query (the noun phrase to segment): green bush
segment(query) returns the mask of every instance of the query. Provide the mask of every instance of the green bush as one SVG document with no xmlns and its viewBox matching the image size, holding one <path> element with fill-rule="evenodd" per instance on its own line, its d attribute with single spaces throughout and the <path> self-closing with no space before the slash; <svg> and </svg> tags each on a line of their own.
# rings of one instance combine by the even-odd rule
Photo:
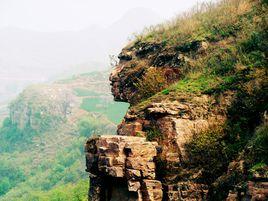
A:
<svg viewBox="0 0 268 201">
<path fill-rule="evenodd" d="M 228 49 L 220 49 L 219 51 L 215 53 L 211 53 L 210 58 L 208 58 L 207 62 L 207 66 L 215 75 L 222 76 L 227 74 L 233 72 L 236 62 L 236 56 Z"/>
<path fill-rule="evenodd" d="M 94 134 L 99 134 L 101 131 L 103 127 L 101 126 L 105 126 L 96 119 L 92 117 L 86 117 L 79 120 L 78 125 L 79 132 L 81 136 L 88 137 Z"/>
<path fill-rule="evenodd" d="M 250 170 L 251 173 L 257 173 L 261 172 L 261 174 L 266 174 L 268 177 L 268 168 L 267 164 L 263 162 L 260 162 L 256 164 L 251 167 Z"/>
<path fill-rule="evenodd" d="M 11 161 L 6 160 L 2 159 L 0 162 L 0 196 L 4 195 L 7 192 L 13 187 L 19 183 L 25 180 L 26 177 L 22 170 L 18 167 Z"/>
<path fill-rule="evenodd" d="M 260 163 L 260 164 L 264 163 L 268 164 L 268 125 L 264 125 L 260 127 L 259 127 L 256 132 L 255 135 L 251 141 L 249 147 L 250 145 L 250 155 L 251 160 L 255 163 Z"/>
<path fill-rule="evenodd" d="M 168 95 L 170 93 L 169 89 L 164 89 L 161 93 L 164 95 Z"/>
<path fill-rule="evenodd" d="M 3 123 L 2 129 L 1 127 L 0 130 L 0 152 L 7 152 L 19 150 L 23 149 L 23 146 L 21 145 L 29 145 L 31 142 L 32 138 L 38 134 L 36 131 L 29 127 L 27 127 L 22 130 L 18 128 L 16 124 L 12 124 L 11 120 L 8 118 L 6 118 Z M 20 142 L 20 146 L 18 145 Z"/>
<path fill-rule="evenodd" d="M 145 99 L 150 97 L 164 89 L 167 88 L 170 83 L 169 84 L 166 78 L 165 79 L 164 71 L 160 69 L 156 68 L 151 68 L 147 70 L 147 71 L 142 77 L 138 79 L 136 83 L 134 83 L 135 89 L 136 87 L 137 92 L 136 97 L 137 95 L 137 99 Z"/>
<path fill-rule="evenodd" d="M 191 141 L 186 145 L 186 153 L 188 153 L 189 163 L 189 167 L 194 167 L 202 169 L 202 178 L 201 176 L 202 181 L 210 185 L 216 178 L 222 174 L 222 170 L 226 168 L 228 164 L 228 157 L 226 153 L 226 146 L 223 139 L 223 132 L 222 128 L 211 128 L 207 131 L 195 135 Z"/>
<path fill-rule="evenodd" d="M 146 132 L 146 139 L 149 141 L 157 141 L 163 139 L 163 136 L 159 129 L 158 129 L 154 127 L 147 129 Z"/>
</svg>

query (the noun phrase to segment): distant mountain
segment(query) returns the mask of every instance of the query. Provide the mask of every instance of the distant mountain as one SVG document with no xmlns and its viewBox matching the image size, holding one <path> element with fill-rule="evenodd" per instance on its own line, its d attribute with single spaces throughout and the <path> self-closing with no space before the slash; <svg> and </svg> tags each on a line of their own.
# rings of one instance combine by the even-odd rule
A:
<svg viewBox="0 0 268 201">
<path fill-rule="evenodd" d="M 124 44 L 128 41 L 127 39 L 133 35 L 135 33 L 141 32 L 145 27 L 157 24 L 157 23 L 162 22 L 160 18 L 156 13 L 151 10 L 144 8 L 138 7 L 140 8 L 135 8 L 130 10 L 117 21 L 107 28 L 107 33 L 110 33 L 106 36 L 108 37 L 108 41 L 107 42 L 109 45 L 108 49 L 111 51 L 118 52 L 119 52 Z"/>
<path fill-rule="evenodd" d="M 16 93 L 20 91 L 24 87 L 29 84 L 46 81 L 53 79 L 59 75 L 70 75 L 76 73 L 80 73 L 99 70 L 103 70 L 108 68 L 109 54 L 117 54 L 122 46 L 127 42 L 127 39 L 132 33 L 140 31 L 145 27 L 159 22 L 160 18 L 154 12 L 149 9 L 141 8 L 136 8 L 129 11 L 109 27 L 104 28 L 97 25 L 92 25 L 83 30 L 74 32 L 69 31 L 63 32 L 39 32 L 10 27 L 0 29 L 0 80 L 2 84 L 0 87 L 0 97 L 4 97 L 5 100 L 15 93 L 9 91 L 10 85 L 12 85 Z M 0 102 L 4 101 L 0 98 Z"/>
</svg>

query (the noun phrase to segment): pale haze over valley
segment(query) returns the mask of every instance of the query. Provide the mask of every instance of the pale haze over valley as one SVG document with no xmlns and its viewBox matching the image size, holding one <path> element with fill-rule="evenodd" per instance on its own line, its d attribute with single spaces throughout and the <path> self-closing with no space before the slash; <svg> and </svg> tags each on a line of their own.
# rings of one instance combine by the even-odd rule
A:
<svg viewBox="0 0 268 201">
<path fill-rule="evenodd" d="M 48 82 L 60 77 L 65 77 L 74 74 L 98 70 L 104 70 L 109 68 L 109 55 L 117 55 L 122 47 L 128 42 L 128 38 L 144 29 L 144 27 L 160 23 L 182 12 L 187 10 L 197 3 L 197 0 L 168 0 L 164 1 L 146 0 L 113 0 L 115 1 L 101 0 L 96 1 L 88 0 L 0 0 L 0 79 L 1 83 L 0 90 L 0 103 L 7 102 L 16 95 L 26 86 L 33 83 Z"/>
</svg>

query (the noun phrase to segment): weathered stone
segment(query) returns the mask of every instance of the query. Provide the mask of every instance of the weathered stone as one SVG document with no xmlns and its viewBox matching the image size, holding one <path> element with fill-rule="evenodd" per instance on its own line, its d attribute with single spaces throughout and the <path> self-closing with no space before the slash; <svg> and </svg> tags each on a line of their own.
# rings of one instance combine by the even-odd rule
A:
<svg viewBox="0 0 268 201">
<path fill-rule="evenodd" d="M 140 189 L 140 185 L 141 186 L 139 181 L 135 181 L 129 180 L 128 183 L 128 190 L 130 191 L 134 191 L 136 192 Z"/>
<path fill-rule="evenodd" d="M 163 196 L 162 187 L 161 182 L 156 180 L 143 180 L 142 186 L 143 196 L 143 200 L 147 201 L 151 201 L 162 200 Z"/>
<path fill-rule="evenodd" d="M 124 177 L 124 169 L 121 167 L 108 167 L 106 168 L 108 175 L 109 175 L 113 177 Z"/>
<path fill-rule="evenodd" d="M 87 170 L 90 174 L 94 174 L 94 178 L 91 182 L 91 186 L 90 197 L 92 201 L 106 199 L 105 195 L 111 195 L 113 200 L 113 196 L 119 196 L 122 201 L 131 199 L 132 200 L 151 200 L 158 201 L 162 200 L 162 189 L 160 181 L 155 180 L 155 164 L 153 160 L 157 153 L 156 148 L 159 145 L 155 142 L 146 142 L 145 138 L 126 136 L 101 136 L 98 138 L 94 138 L 94 144 L 92 139 L 87 141 L 95 146 L 88 144 L 87 147 L 94 147 L 92 148 L 86 148 L 87 166 Z M 124 198 L 121 196 L 124 191 L 124 181 L 130 194 Z M 130 192 L 136 192 L 136 195 L 132 195 Z M 144 182 L 142 186 L 140 182 Z M 114 187 L 113 183 L 117 184 Z"/>
<path fill-rule="evenodd" d="M 155 171 L 156 170 L 146 170 L 146 169 L 142 171 L 142 177 L 146 179 L 155 179 L 156 176 Z"/>
<path fill-rule="evenodd" d="M 157 152 L 156 153 L 155 144 L 146 142 L 141 144 L 139 143 L 130 143 L 126 144 L 125 150 L 126 148 L 128 151 L 128 156 L 131 157 L 135 157 L 139 156 L 145 158 L 151 158 L 155 156 L 156 156 Z"/>
<path fill-rule="evenodd" d="M 189 107 L 187 105 L 180 103 L 176 101 L 172 101 L 174 102 L 169 102 L 153 103 L 149 106 L 147 108 L 148 112 L 152 114 L 165 114 L 176 115 L 180 113 L 182 111 L 184 112 L 189 111 Z"/>
<path fill-rule="evenodd" d="M 268 200 L 268 182 L 255 181 L 250 181 L 247 183 L 247 187 L 246 189 L 241 187 L 239 188 L 237 188 L 229 192 L 228 196 L 226 200 L 229 201 L 249 200 L 264 201 Z"/>
<path fill-rule="evenodd" d="M 125 162 L 125 157 L 124 156 L 120 156 L 113 159 L 113 164 L 116 166 L 123 166 Z"/>
<path fill-rule="evenodd" d="M 141 171 L 140 170 L 130 169 L 126 169 L 126 177 L 127 179 L 131 179 L 136 178 L 134 179 L 141 178 Z"/>
</svg>

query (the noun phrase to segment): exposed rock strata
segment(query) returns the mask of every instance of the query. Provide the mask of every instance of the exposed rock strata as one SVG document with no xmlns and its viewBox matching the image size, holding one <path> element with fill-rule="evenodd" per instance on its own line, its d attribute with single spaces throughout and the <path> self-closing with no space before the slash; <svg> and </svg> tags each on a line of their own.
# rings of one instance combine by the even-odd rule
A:
<svg viewBox="0 0 268 201">
<path fill-rule="evenodd" d="M 189 144 L 194 142 L 197 137 L 212 132 L 217 135 L 216 143 L 212 145 L 214 150 L 221 149 L 221 143 L 226 143 L 222 139 L 227 136 L 225 131 L 216 132 L 229 126 L 242 126 L 237 124 L 226 125 L 232 119 L 236 121 L 240 111 L 248 114 L 246 105 L 234 105 L 243 103 L 242 99 L 246 99 L 246 96 L 239 96 L 244 87 L 242 83 L 238 92 L 237 88 L 226 86 L 217 87 L 218 92 L 214 91 L 214 82 L 210 92 L 199 90 L 199 83 L 197 83 L 196 91 L 179 90 L 168 87 L 165 91 L 161 88 L 155 93 L 145 97 L 139 94 L 139 81 L 149 82 L 153 80 L 146 80 L 146 73 L 150 73 L 150 69 L 156 69 L 164 78 L 169 85 L 183 78 L 189 68 L 194 68 L 194 60 L 207 54 L 207 49 L 214 44 L 204 41 L 192 41 L 180 46 L 172 47 L 160 44 L 144 43 L 139 41 L 123 49 L 119 56 L 120 61 L 110 76 L 112 91 L 115 100 L 130 103 L 130 108 L 118 128 L 117 133 L 120 139 L 133 139 L 134 145 L 136 140 L 133 136 L 146 137 L 147 141 L 157 142 L 159 153 L 154 155 L 154 169 L 153 174 L 145 174 L 148 178 L 138 183 L 132 178 L 142 178 L 142 174 L 136 170 L 142 171 L 141 167 L 136 166 L 134 161 L 137 159 L 141 161 L 147 158 L 136 155 L 134 160 L 129 159 L 126 154 L 125 170 L 115 165 L 111 167 L 102 169 L 102 164 L 98 166 L 97 178 L 103 178 L 101 170 L 113 178 L 122 178 L 132 181 L 127 184 L 129 193 L 133 190 L 139 191 L 137 200 L 163 200 L 167 201 L 180 200 L 213 200 L 214 189 L 217 185 L 217 190 L 221 190 L 221 185 L 226 184 L 221 200 L 239 200 L 243 199 L 262 200 L 267 199 L 267 177 L 251 178 L 244 168 L 233 169 L 231 165 L 240 164 L 237 153 L 233 159 L 227 158 L 225 150 L 217 152 L 217 156 L 211 156 L 198 152 L 199 161 L 195 162 L 190 153 Z M 208 159 L 218 161 L 219 167 L 215 167 L 218 171 L 215 177 L 211 174 L 212 179 L 205 177 L 207 173 L 203 163 Z M 145 196 L 145 190 L 151 189 L 147 183 L 147 179 L 154 179 L 153 183 L 158 190 L 157 196 Z M 261 80 L 258 85 L 253 85 L 257 90 L 253 93 L 247 93 L 251 88 L 246 86 L 246 93 L 251 95 L 252 99 L 247 100 L 251 105 L 259 101 L 252 101 L 261 88 Z M 255 110 L 251 113 L 258 113 L 253 121 L 255 127 L 260 124 L 259 113 L 264 111 Z M 137 146 L 142 150 L 145 142 L 140 140 Z M 262 79 L 260 72 L 253 80 Z M 232 181 L 234 175 L 242 181 Z M 208 156 L 205 160 L 200 159 L 200 155 Z M 244 188 L 234 186 L 241 183 Z M 128 167 L 135 170 L 129 173 Z M 110 145 L 103 146 L 108 150 Z M 259 103 L 264 102 L 261 97 Z M 239 139 L 239 133 L 235 133 Z M 163 189 L 160 194 L 159 188 Z M 235 112 L 230 111 L 235 108 Z M 234 164 L 229 163 L 234 160 Z M 199 164 L 194 166 L 194 162 Z M 102 159 L 103 156 L 97 155 Z M 88 155 L 89 159 L 93 157 Z"/>
<path fill-rule="evenodd" d="M 160 181 L 156 180 L 156 175 L 155 173 L 156 169 L 154 159 L 157 154 L 157 142 L 147 142 L 145 138 L 125 136 L 102 136 L 89 139 L 85 146 L 86 152 L 87 170 L 90 174 L 90 187 L 89 196 L 91 201 L 102 200 L 116 200 L 120 201 L 129 200 L 162 200 L 163 195 L 162 190 L 162 185 Z"/>
</svg>

